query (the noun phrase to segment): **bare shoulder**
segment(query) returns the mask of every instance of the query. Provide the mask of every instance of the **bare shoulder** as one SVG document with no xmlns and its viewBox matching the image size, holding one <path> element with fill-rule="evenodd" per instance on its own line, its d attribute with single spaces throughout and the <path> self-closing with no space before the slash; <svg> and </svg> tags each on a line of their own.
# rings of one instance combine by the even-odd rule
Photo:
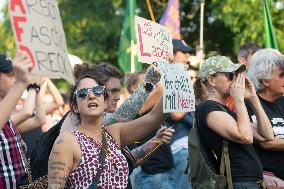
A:
<svg viewBox="0 0 284 189">
<path fill-rule="evenodd" d="M 74 134 L 69 131 L 66 130 L 66 131 L 61 132 L 60 134 L 55 141 L 53 148 L 61 148 L 65 150 L 65 151 L 69 149 L 72 149 L 77 142 Z"/>
</svg>

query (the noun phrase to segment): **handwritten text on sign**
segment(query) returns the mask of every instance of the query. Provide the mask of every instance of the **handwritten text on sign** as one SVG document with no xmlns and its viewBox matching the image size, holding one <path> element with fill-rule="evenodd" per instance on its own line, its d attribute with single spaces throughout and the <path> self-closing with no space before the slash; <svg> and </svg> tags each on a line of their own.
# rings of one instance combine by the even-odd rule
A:
<svg viewBox="0 0 284 189">
<path fill-rule="evenodd" d="M 194 111 L 195 109 L 195 100 L 193 88 L 192 84 L 187 72 L 182 64 L 170 64 L 166 62 L 159 62 L 158 65 L 161 70 L 161 74 L 163 79 L 164 86 L 163 97 L 163 112 L 167 113 L 168 112 L 187 112 Z"/>
<path fill-rule="evenodd" d="M 173 55 L 173 51 L 172 38 L 170 31 L 165 27 L 156 23 L 137 16 L 135 16 L 135 24 L 137 41 L 138 55 L 138 60 L 139 62 L 148 63 L 152 63 L 156 61 L 160 61 L 167 60 L 170 58 L 168 57 Z"/>
<path fill-rule="evenodd" d="M 71 66 L 68 57 L 67 49 L 64 31 L 62 25 L 59 11 L 56 0 L 35 1 L 33 0 L 9 0 L 9 7 L 13 29 L 17 44 L 18 49 L 27 52 L 34 66 L 34 74 L 46 76 L 52 78 L 63 78 L 74 84 L 74 81 Z"/>
</svg>

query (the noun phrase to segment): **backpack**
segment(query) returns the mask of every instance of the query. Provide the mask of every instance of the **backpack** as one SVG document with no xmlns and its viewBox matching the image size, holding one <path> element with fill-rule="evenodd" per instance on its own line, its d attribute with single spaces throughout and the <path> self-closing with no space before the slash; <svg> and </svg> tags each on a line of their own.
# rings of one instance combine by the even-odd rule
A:
<svg viewBox="0 0 284 189">
<path fill-rule="evenodd" d="M 201 145 L 198 130 L 198 124 L 195 118 L 193 128 L 190 130 L 188 139 L 189 153 L 189 157 L 188 162 L 189 160 L 188 176 L 191 182 L 193 189 L 224 189 L 228 185 L 228 189 L 233 189 L 231 174 L 229 155 L 228 148 L 228 141 L 224 140 L 223 145 L 222 155 L 220 169 L 220 175 L 216 173 L 208 158 L 207 159 L 206 154 Z M 225 168 L 226 172 L 227 178 L 225 175 Z"/>
</svg>

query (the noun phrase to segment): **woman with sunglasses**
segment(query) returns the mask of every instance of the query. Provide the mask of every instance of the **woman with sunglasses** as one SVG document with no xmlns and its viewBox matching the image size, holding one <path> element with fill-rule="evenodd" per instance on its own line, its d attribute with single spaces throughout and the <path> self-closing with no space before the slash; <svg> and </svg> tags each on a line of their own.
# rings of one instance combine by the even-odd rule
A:
<svg viewBox="0 0 284 189">
<path fill-rule="evenodd" d="M 196 97 L 200 103 L 196 110 L 196 117 L 198 124 L 198 131 L 200 138 L 202 148 L 203 147 L 205 154 L 208 158 L 217 174 L 220 174 L 220 167 L 223 143 L 224 140 L 228 142 L 230 164 L 233 188 L 243 188 L 258 189 L 262 188 L 261 184 L 262 180 L 262 166 L 253 148 L 252 143 L 273 140 L 273 134 L 271 125 L 262 107 L 254 89 L 253 85 L 242 72 L 245 70 L 245 65 L 235 64 L 228 58 L 223 56 L 214 56 L 205 61 L 201 68 L 199 77 L 195 83 L 194 87 Z M 244 101 L 246 98 L 251 104 L 255 113 L 258 123 L 257 127 L 250 122 Z M 224 103 L 230 94 L 236 107 L 236 113 L 231 111 Z"/>
<path fill-rule="evenodd" d="M 106 106 L 105 97 L 106 97 L 105 88 L 100 80 L 93 75 L 86 75 L 78 79 L 70 94 L 70 99 L 71 113 L 76 116 L 79 128 L 76 130 L 71 129 L 60 134 L 55 143 L 49 159 L 48 176 L 49 188 L 89 188 L 96 179 L 96 174 L 101 171 L 101 175 L 96 183 L 98 188 L 127 188 L 128 170 L 127 162 L 124 156 L 121 152 L 121 147 L 132 144 L 135 141 L 139 140 L 146 136 L 159 125 L 163 118 L 162 107 L 162 100 L 158 102 L 150 113 L 136 120 L 129 122 L 113 124 L 105 128 L 103 126 L 103 115 Z M 106 154 L 104 160 L 101 160 L 101 153 L 102 149 Z M 107 147 L 103 144 L 105 139 Z"/>
</svg>

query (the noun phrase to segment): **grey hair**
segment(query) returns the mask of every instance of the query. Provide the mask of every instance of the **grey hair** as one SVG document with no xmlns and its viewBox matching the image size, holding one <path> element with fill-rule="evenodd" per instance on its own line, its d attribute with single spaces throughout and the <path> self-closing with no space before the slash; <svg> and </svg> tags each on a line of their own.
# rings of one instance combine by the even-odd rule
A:
<svg viewBox="0 0 284 189">
<path fill-rule="evenodd" d="M 265 48 L 267 49 L 262 49 L 256 52 L 252 57 L 252 61 L 251 66 L 248 71 L 248 76 L 253 83 L 255 87 L 257 92 L 258 92 L 262 91 L 265 87 L 265 86 L 262 81 L 264 80 L 268 80 L 272 79 L 273 72 L 276 67 L 281 67 L 279 68 L 284 69 L 284 56 L 277 50 L 269 48 Z"/>
</svg>

